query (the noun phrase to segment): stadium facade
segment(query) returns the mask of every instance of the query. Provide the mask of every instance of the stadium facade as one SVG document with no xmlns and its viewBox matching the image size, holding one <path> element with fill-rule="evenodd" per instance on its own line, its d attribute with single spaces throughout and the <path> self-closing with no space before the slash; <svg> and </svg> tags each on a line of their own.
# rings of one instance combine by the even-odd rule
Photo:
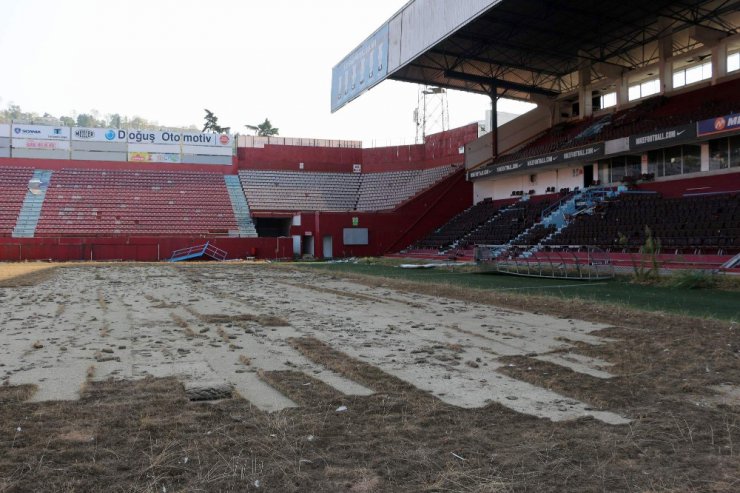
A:
<svg viewBox="0 0 740 493">
<path fill-rule="evenodd" d="M 510 254 L 514 246 L 534 251 L 547 248 L 559 241 L 571 247 L 591 243 L 607 248 L 633 250 L 646 238 L 639 230 L 661 218 L 647 215 L 643 207 L 664 210 L 669 199 L 680 216 L 670 218 L 671 227 L 659 232 L 674 254 L 715 255 L 717 263 L 740 251 L 737 209 L 740 174 L 740 14 L 737 1 L 631 2 L 473 0 L 465 2 L 411 0 L 333 68 L 330 109 L 335 112 L 387 78 L 489 95 L 494 109 L 502 96 L 535 103 L 537 108 L 481 136 L 476 124 L 429 136 L 423 144 L 365 149 L 357 142 L 116 129 L 53 127 L 27 122 L 0 123 L 0 259 L 158 260 L 167 258 L 173 250 L 209 240 L 232 257 L 290 258 L 297 255 L 324 258 L 388 254 L 413 246 L 469 256 L 473 246 L 491 244 Z M 605 189 L 631 193 L 616 198 L 590 193 Z M 589 222 L 598 213 L 606 226 L 603 231 Z M 649 195 L 646 203 L 633 203 L 636 192 Z"/>
</svg>

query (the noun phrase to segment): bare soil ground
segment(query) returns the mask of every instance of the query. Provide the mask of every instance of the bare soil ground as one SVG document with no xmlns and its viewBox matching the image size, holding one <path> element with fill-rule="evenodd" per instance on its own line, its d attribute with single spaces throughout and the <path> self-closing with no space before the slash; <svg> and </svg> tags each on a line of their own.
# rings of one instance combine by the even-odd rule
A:
<svg viewBox="0 0 740 493">
<path fill-rule="evenodd" d="M 355 276 L 348 280 L 312 271 L 248 265 L 131 265 L 63 267 L 34 280 L 0 287 L 0 491 L 260 491 L 671 492 L 735 492 L 740 490 L 740 335 L 735 324 L 553 300 Z M 185 385 L 230 384 L 234 397 L 213 402 L 190 402 Z"/>
<path fill-rule="evenodd" d="M 56 265 L 50 263 L 46 264 L 40 263 L 0 263 L 0 287 L 8 287 L 31 286 L 49 277 L 52 273 Z"/>
</svg>

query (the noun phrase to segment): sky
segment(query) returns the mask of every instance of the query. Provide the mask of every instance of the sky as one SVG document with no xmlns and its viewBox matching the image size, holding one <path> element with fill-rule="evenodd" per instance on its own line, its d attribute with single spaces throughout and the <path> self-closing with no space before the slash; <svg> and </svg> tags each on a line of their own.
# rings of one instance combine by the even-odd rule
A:
<svg viewBox="0 0 740 493">
<path fill-rule="evenodd" d="M 418 85 L 386 80 L 332 115 L 330 111 L 331 68 L 404 5 L 407 0 L 375 0 L 364 2 L 341 0 L 222 0 L 215 2 L 188 0 L 129 0 L 114 2 L 95 0 L 0 0 L 0 68 L 0 109 L 14 102 L 24 110 L 61 116 L 97 110 L 100 114 L 119 113 L 127 117 L 140 116 L 166 126 L 202 125 L 205 107 L 216 113 L 222 126 L 231 126 L 232 132 L 249 133 L 244 125 L 256 125 L 268 117 L 281 136 L 338 139 L 363 140 L 366 146 L 413 143 L 416 129 L 413 119 Z M 491 101 L 484 96 L 448 91 L 450 127 L 455 127 L 483 119 Z M 525 109 L 517 103 L 502 101 L 499 110 L 520 113 Z"/>
</svg>

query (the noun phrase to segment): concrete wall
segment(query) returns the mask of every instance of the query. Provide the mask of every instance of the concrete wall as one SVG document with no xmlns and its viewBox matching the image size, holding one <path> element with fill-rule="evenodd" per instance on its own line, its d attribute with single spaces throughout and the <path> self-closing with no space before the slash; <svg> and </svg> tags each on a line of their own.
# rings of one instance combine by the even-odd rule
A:
<svg viewBox="0 0 740 493">
<path fill-rule="evenodd" d="M 232 161 L 232 155 L 225 156 L 203 155 L 190 155 L 184 154 L 182 157 L 183 163 L 195 164 L 212 165 L 230 165 Z"/>
<path fill-rule="evenodd" d="M 462 170 L 406 203 L 395 211 L 386 213 L 342 213 L 326 212 L 301 214 L 301 226 L 291 226 L 291 235 L 306 236 L 308 232 L 315 240 L 315 248 L 314 255 L 320 259 L 323 255 L 323 243 L 319 240 L 325 236 L 332 236 L 333 250 L 333 257 L 360 256 L 375 256 L 397 251 L 411 244 L 447 222 L 455 215 L 472 205 L 472 184 L 466 181 Z M 359 227 L 368 229 L 369 245 L 343 245 L 343 228 L 352 228 L 354 217 L 358 218 Z"/>
<path fill-rule="evenodd" d="M 511 152 L 527 141 L 548 129 L 552 126 L 551 108 L 544 106 L 539 106 L 531 111 L 514 119 L 498 128 L 498 154 L 500 155 Z M 489 133 L 480 137 L 466 145 L 465 165 L 468 169 L 476 167 L 491 160 L 493 152 L 492 147 L 493 134 Z"/>
<path fill-rule="evenodd" d="M 46 150 L 30 149 L 12 148 L 12 156 L 15 158 L 35 159 L 44 160 L 68 160 L 70 155 L 69 150 Z"/>
<path fill-rule="evenodd" d="M 128 147 L 127 142 L 100 142 L 76 141 L 72 140 L 72 150 L 85 151 L 119 152 L 125 154 L 127 153 Z"/>
<path fill-rule="evenodd" d="M 235 159 L 232 160 L 232 166 L 226 166 L 198 165 L 188 164 L 156 164 L 127 162 L 97 161 L 71 160 L 50 160 L 28 159 L 12 158 L 8 159 L 0 157 L 0 166 L 33 167 L 33 168 L 49 170 L 57 170 L 73 168 L 88 169 L 117 170 L 167 171 L 200 171 L 213 172 L 221 174 L 236 174 L 237 168 Z"/>
<path fill-rule="evenodd" d="M 174 250 L 201 244 L 209 241 L 214 245 L 228 252 L 228 259 L 237 259 L 253 256 L 264 259 L 292 258 L 292 238 L 219 238 L 183 237 L 179 238 L 165 237 L 89 237 L 87 238 L 0 238 L 0 261 L 25 261 L 29 260 L 82 261 L 92 260 L 96 261 L 115 260 L 146 261 L 155 261 L 169 258 Z"/>
<path fill-rule="evenodd" d="M 123 162 L 127 161 L 127 153 L 115 152 L 87 151 L 77 151 L 73 150 L 71 154 L 71 160 L 90 161 Z"/>
</svg>

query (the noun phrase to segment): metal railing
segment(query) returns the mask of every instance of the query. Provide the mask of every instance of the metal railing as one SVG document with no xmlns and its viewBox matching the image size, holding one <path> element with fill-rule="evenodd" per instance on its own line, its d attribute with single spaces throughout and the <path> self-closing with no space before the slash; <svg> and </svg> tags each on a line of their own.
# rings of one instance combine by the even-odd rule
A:
<svg viewBox="0 0 740 493">
<path fill-rule="evenodd" d="M 184 248 L 173 251 L 168 262 L 175 262 L 200 257 L 205 255 L 215 260 L 221 261 L 225 260 L 228 254 L 225 250 L 219 248 L 207 242 L 206 244 L 198 245 Z"/>
<path fill-rule="evenodd" d="M 531 246 L 527 245 L 516 246 L 487 245 L 475 247 L 475 260 L 483 270 L 520 276 L 577 280 L 599 280 L 610 279 L 615 276 L 615 271 L 608 252 L 594 247 L 587 247 L 585 252 L 570 249 L 554 250 L 543 252 L 536 252 L 527 257 L 521 257 L 517 255 L 517 250 L 525 251 Z"/>
</svg>

